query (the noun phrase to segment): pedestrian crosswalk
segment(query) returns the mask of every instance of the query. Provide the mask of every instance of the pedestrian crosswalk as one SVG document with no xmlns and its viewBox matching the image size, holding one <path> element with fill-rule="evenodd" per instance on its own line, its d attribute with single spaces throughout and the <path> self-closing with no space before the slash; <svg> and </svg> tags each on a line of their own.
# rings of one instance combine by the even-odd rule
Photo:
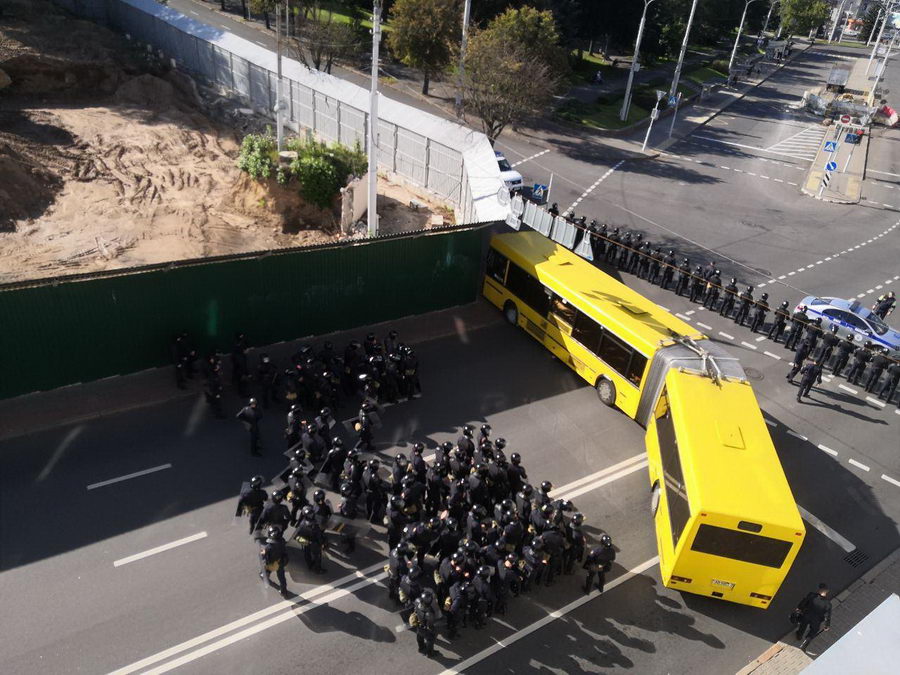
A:
<svg viewBox="0 0 900 675">
<path fill-rule="evenodd" d="M 765 149 L 769 151 L 809 161 L 814 160 L 828 129 L 820 125 L 816 125 L 805 128 L 801 131 L 778 142 Z"/>
</svg>

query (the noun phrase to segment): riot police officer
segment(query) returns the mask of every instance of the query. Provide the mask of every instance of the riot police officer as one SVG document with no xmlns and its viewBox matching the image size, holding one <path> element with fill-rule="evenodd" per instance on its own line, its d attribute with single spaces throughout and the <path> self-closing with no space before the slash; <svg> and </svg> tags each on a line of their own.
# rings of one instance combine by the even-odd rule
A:
<svg viewBox="0 0 900 675">
<path fill-rule="evenodd" d="M 844 341 L 840 342 L 838 346 L 838 353 L 832 368 L 832 372 L 835 377 L 840 376 L 847 364 L 851 355 L 855 352 L 856 348 L 853 335 L 847 335 Z"/>
<path fill-rule="evenodd" d="M 865 386 L 865 392 L 873 392 L 880 379 L 883 372 L 890 362 L 886 350 L 877 351 L 872 359 Z"/>
<path fill-rule="evenodd" d="M 809 396 L 809 393 L 814 383 L 817 382 L 821 384 L 822 380 L 821 376 L 822 370 L 821 366 L 811 359 L 808 359 L 806 363 L 800 370 L 801 378 L 800 384 L 797 395 L 797 401 L 800 402 L 803 396 Z"/>
<path fill-rule="evenodd" d="M 268 408 L 271 401 L 275 401 L 278 373 L 278 369 L 271 360 L 268 354 L 263 353 L 260 358 L 260 362 L 257 369 L 257 378 L 262 390 L 262 400 L 264 408 Z"/>
<path fill-rule="evenodd" d="M 689 292 L 690 283 L 692 278 L 691 271 L 690 262 L 688 258 L 684 258 L 679 268 L 679 275 L 675 290 L 676 294 L 680 297 Z"/>
<path fill-rule="evenodd" d="M 748 286 L 744 292 L 740 296 L 740 305 L 734 317 L 734 322 L 741 326 L 743 326 L 749 314 L 750 308 L 754 304 L 753 293 L 753 286 Z"/>
<path fill-rule="evenodd" d="M 691 282 L 690 299 L 691 302 L 703 302 L 704 296 L 704 290 L 706 286 L 706 282 L 702 275 L 702 267 L 698 264 L 694 271 L 693 277 Z"/>
<path fill-rule="evenodd" d="M 257 524 L 257 529 L 262 529 L 267 526 L 274 526 L 278 528 L 280 532 L 284 532 L 291 520 L 291 513 L 287 506 L 283 504 L 284 495 L 282 491 L 273 491 L 269 502 L 265 506 Z"/>
<path fill-rule="evenodd" d="M 823 345 L 816 361 L 817 364 L 824 367 L 827 364 L 840 340 L 837 334 L 839 329 L 838 324 L 832 324 L 829 332 L 824 334 L 822 339 Z"/>
<path fill-rule="evenodd" d="M 662 261 L 662 275 L 660 285 L 664 290 L 669 290 L 669 287 L 673 280 L 676 267 L 676 258 L 673 250 L 669 249 Z"/>
<path fill-rule="evenodd" d="M 713 311 L 718 300 L 721 284 L 721 278 L 719 270 L 714 270 L 714 271 L 707 281 L 706 290 L 706 297 L 704 301 L 704 306 Z"/>
<path fill-rule="evenodd" d="M 806 313 L 807 307 L 803 304 L 794 312 L 791 318 L 792 322 L 784 344 L 785 348 L 790 350 L 794 350 L 799 340 L 808 321 Z"/>
<path fill-rule="evenodd" d="M 872 359 L 871 346 L 871 342 L 866 342 L 863 346 L 856 350 L 854 354 L 854 360 L 847 377 L 848 383 L 853 384 L 858 384 L 858 381 L 864 373 L 866 366 Z"/>
<path fill-rule="evenodd" d="M 250 442 L 250 454 L 254 456 L 261 456 L 259 449 L 259 423 L 262 418 L 262 413 L 259 409 L 256 398 L 250 398 L 247 405 L 237 413 L 236 418 L 241 420 L 249 434 Z"/>
<path fill-rule="evenodd" d="M 773 323 L 770 328 L 768 334 L 768 338 L 778 343 L 781 336 L 785 328 L 787 322 L 790 318 L 790 313 L 788 310 L 788 301 L 783 301 L 778 309 L 775 310 Z"/>
<path fill-rule="evenodd" d="M 613 547 L 611 539 L 608 534 L 603 534 L 600 539 L 600 545 L 592 549 L 588 555 L 583 566 L 588 573 L 583 589 L 585 593 L 590 593 L 592 583 L 595 576 L 597 576 L 597 588 L 600 593 L 603 593 L 605 584 L 605 575 L 611 568 L 612 563 L 616 560 L 616 552 Z"/>
<path fill-rule="evenodd" d="M 268 495 L 262 487 L 263 480 L 262 476 L 255 476 L 249 481 L 249 485 L 241 491 L 236 511 L 235 516 L 247 515 L 249 518 L 249 533 L 252 534 L 256 530 L 256 526 L 262 514 L 264 505 L 268 498 Z"/>
<path fill-rule="evenodd" d="M 738 292 L 736 278 L 732 277 L 728 285 L 724 288 L 723 299 L 719 312 L 720 316 L 728 318 L 730 313 L 733 309 L 737 298 Z"/>
<path fill-rule="evenodd" d="M 259 577 L 265 581 L 269 582 L 271 572 L 275 571 L 279 584 L 280 594 L 284 597 L 288 596 L 286 582 L 285 569 L 289 560 L 285 543 L 281 531 L 277 526 L 271 525 L 267 531 L 267 537 L 259 552 L 260 562 L 260 568 Z"/>
<path fill-rule="evenodd" d="M 765 319 L 769 310 L 768 299 L 768 293 L 763 293 L 759 300 L 756 303 L 750 328 L 752 333 L 756 333 L 758 328 L 764 325 Z"/>
</svg>

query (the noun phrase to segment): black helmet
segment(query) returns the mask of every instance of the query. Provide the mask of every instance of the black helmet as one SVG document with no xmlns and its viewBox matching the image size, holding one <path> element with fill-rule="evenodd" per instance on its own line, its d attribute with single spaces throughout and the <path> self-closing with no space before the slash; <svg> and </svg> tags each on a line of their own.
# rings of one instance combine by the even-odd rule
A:
<svg viewBox="0 0 900 675">
<path fill-rule="evenodd" d="M 283 493 L 280 491 L 274 491 L 271 496 L 272 503 L 279 504 L 283 501 Z"/>
<path fill-rule="evenodd" d="M 852 335 L 847 335 L 846 338 L 848 342 L 850 342 L 854 341 L 854 336 Z"/>
<path fill-rule="evenodd" d="M 351 497 L 353 490 L 352 483 L 346 481 L 341 484 L 340 489 L 340 494 L 344 497 Z"/>
<path fill-rule="evenodd" d="M 427 524 L 429 528 L 434 529 L 440 529 L 442 520 L 438 517 L 433 517 L 428 520 Z"/>
<path fill-rule="evenodd" d="M 405 500 L 400 496 L 393 496 L 391 499 L 391 505 L 394 509 L 398 509 L 402 510 L 405 506 Z"/>
<path fill-rule="evenodd" d="M 300 478 L 305 475 L 303 467 L 298 466 L 291 471 L 290 476 L 296 478 Z"/>
<path fill-rule="evenodd" d="M 332 446 L 335 447 L 340 448 L 344 446 L 344 441 L 339 437 L 335 436 L 332 440 Z"/>
<path fill-rule="evenodd" d="M 529 498 L 530 498 L 533 493 L 533 486 L 530 484 L 525 484 L 523 487 L 522 491 L 525 496 Z"/>
<path fill-rule="evenodd" d="M 313 495 L 313 499 L 315 503 L 320 503 L 325 501 L 325 492 L 321 489 L 317 489 Z"/>
<path fill-rule="evenodd" d="M 544 544 L 543 540 L 539 537 L 534 537 L 531 542 L 531 547 L 535 550 L 539 551 L 544 549 Z"/>
<path fill-rule="evenodd" d="M 781 303 L 781 307 L 783 308 L 787 308 L 789 303 L 787 302 L 789 301 L 784 301 Z"/>
<path fill-rule="evenodd" d="M 360 455 L 360 451 L 355 448 L 351 448 L 348 452 L 347 459 L 348 459 L 354 462 L 358 461 Z"/>
<path fill-rule="evenodd" d="M 502 511 L 515 511 L 515 504 L 512 499 L 506 498 L 500 502 L 500 507 Z"/>
<path fill-rule="evenodd" d="M 330 417 L 331 415 L 331 411 L 329 407 L 323 407 L 320 411 L 320 415 L 324 418 Z"/>
<path fill-rule="evenodd" d="M 519 465 L 521 462 L 521 455 L 517 452 L 515 452 L 511 454 L 510 459 L 511 463 L 515 465 Z"/>
<path fill-rule="evenodd" d="M 458 551 L 451 553 L 450 560 L 452 565 L 459 566 L 463 564 L 465 560 L 464 554 Z"/>
<path fill-rule="evenodd" d="M 761 300 L 765 301 L 768 300 L 769 295 L 767 294 L 769 293 L 763 293 L 761 296 Z"/>
<path fill-rule="evenodd" d="M 477 543 L 471 540 L 467 540 L 465 543 L 464 548 L 465 553 L 468 554 L 473 555 L 478 552 L 478 548 L 479 548 Z"/>
<path fill-rule="evenodd" d="M 489 578 L 491 574 L 491 569 L 488 565 L 483 565 L 478 568 L 477 574 L 481 577 L 485 579 Z"/>
<path fill-rule="evenodd" d="M 573 524 L 577 525 L 581 525 L 584 521 L 584 516 L 581 512 L 577 512 L 573 514 L 572 519 Z"/>
<path fill-rule="evenodd" d="M 434 600 L 434 591 L 430 588 L 426 588 L 421 591 L 420 597 L 423 603 L 427 604 L 431 604 Z"/>
<path fill-rule="evenodd" d="M 380 464 L 379 460 L 376 458 L 371 458 L 367 463 L 368 468 L 373 471 L 375 471 L 379 468 Z"/>
<path fill-rule="evenodd" d="M 310 518 L 314 515 L 314 511 L 311 506 L 307 505 L 306 507 L 305 505 L 301 511 L 302 518 L 306 519 Z"/>
<path fill-rule="evenodd" d="M 541 514 L 546 517 L 552 515 L 554 509 L 552 505 L 547 503 L 542 505 L 540 510 Z"/>
<path fill-rule="evenodd" d="M 454 444 L 450 441 L 446 441 L 441 444 L 441 447 L 445 453 L 445 454 L 449 454 L 453 449 L 454 448 Z"/>
<path fill-rule="evenodd" d="M 748 285 L 746 293 L 752 294 L 753 290 L 754 290 L 754 286 L 749 286 Z"/>
<path fill-rule="evenodd" d="M 257 404 L 257 399 L 252 397 L 251 397 L 248 402 L 249 405 L 252 406 L 256 406 Z"/>
<path fill-rule="evenodd" d="M 737 281 L 735 277 L 732 277 L 730 283 L 735 286 Z"/>
<path fill-rule="evenodd" d="M 280 528 L 275 525 L 270 525 L 267 529 L 267 536 L 270 538 L 276 538 L 280 536 L 281 532 Z"/>
<path fill-rule="evenodd" d="M 498 437 L 495 441 L 495 446 L 498 450 L 502 450 L 505 448 L 507 443 L 506 439 L 502 437 Z"/>
<path fill-rule="evenodd" d="M 413 444 L 412 448 L 412 452 L 416 454 L 420 454 L 423 452 L 425 448 L 424 444 L 420 442 L 417 442 Z"/>
<path fill-rule="evenodd" d="M 838 333 L 839 327 L 839 325 L 835 323 L 833 323 L 830 328 L 833 333 Z"/>
<path fill-rule="evenodd" d="M 263 481 L 263 477 L 258 475 L 250 478 L 250 486 L 255 489 L 261 487 Z"/>
<path fill-rule="evenodd" d="M 600 538 L 600 543 L 605 546 L 611 546 L 612 542 L 611 537 L 607 534 L 603 534 Z"/>
<path fill-rule="evenodd" d="M 411 580 L 415 580 L 419 579 L 422 575 L 422 568 L 417 564 L 415 563 L 410 566 L 408 571 L 408 575 Z"/>
<path fill-rule="evenodd" d="M 822 321 L 822 319 L 821 317 L 817 317 L 812 321 L 817 325 L 821 325 Z"/>
<path fill-rule="evenodd" d="M 483 424 L 480 429 L 482 435 L 487 436 L 490 434 L 491 430 L 491 426 L 488 424 Z"/>
<path fill-rule="evenodd" d="M 406 457 L 402 454 L 398 453 L 395 457 L 395 463 L 400 464 L 408 463 Z"/>
<path fill-rule="evenodd" d="M 684 257 L 686 258 L 683 258 L 682 265 L 688 265 L 689 267 L 690 262 L 688 258 Z"/>
<path fill-rule="evenodd" d="M 458 522 L 456 518 L 452 517 L 448 517 L 443 521 L 445 526 L 449 530 L 456 530 L 458 527 Z"/>
<path fill-rule="evenodd" d="M 540 487 L 542 492 L 547 493 L 549 493 L 553 488 L 552 483 L 549 481 L 543 481 Z"/>
</svg>

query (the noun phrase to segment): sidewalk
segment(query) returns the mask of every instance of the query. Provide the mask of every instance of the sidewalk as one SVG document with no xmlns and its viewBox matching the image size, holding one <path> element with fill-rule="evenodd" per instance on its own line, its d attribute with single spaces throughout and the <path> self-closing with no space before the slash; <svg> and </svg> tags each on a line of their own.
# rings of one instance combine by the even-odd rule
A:
<svg viewBox="0 0 900 675">
<path fill-rule="evenodd" d="M 900 590 L 900 548 L 892 553 L 832 600 L 833 605 L 831 629 L 815 638 L 805 653 L 800 650 L 792 630 L 783 638 L 738 672 L 737 675 L 790 675 L 802 672 L 809 664 L 855 626 L 890 595 Z"/>
<path fill-rule="evenodd" d="M 83 421 L 110 416 L 175 400 L 194 397 L 205 389 L 201 374 L 188 381 L 188 389 L 181 390 L 176 387 L 172 366 L 162 366 L 131 374 L 25 395 L 0 401 L 0 441 Z M 351 339 L 361 339 L 371 331 L 382 338 L 390 330 L 397 330 L 405 343 L 413 345 L 457 334 L 465 342 L 467 333 L 500 320 L 497 310 L 482 299 L 473 303 L 436 312 L 424 316 L 413 316 L 373 325 L 359 327 L 326 335 L 301 338 L 251 350 L 251 370 L 255 371 L 258 354 L 265 350 L 281 368 L 288 364 L 290 355 L 303 343 L 320 344 L 328 339 L 334 342 L 336 349 L 340 354 Z M 230 380 L 230 356 L 223 357 L 223 380 L 228 391 Z"/>
</svg>

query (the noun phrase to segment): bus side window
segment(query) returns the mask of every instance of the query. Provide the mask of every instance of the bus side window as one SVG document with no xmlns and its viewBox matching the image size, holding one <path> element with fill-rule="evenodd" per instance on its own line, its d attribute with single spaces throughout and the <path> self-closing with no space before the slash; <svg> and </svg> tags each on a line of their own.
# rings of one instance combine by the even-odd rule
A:
<svg viewBox="0 0 900 675">
<path fill-rule="evenodd" d="M 631 382 L 637 386 L 639 386 L 643 376 L 646 367 L 647 361 L 646 357 L 635 351 L 633 351 L 626 376 Z"/>
<path fill-rule="evenodd" d="M 562 298 L 554 294 L 551 303 L 551 313 L 557 318 L 570 326 L 574 326 L 577 317 L 580 313 L 575 307 L 569 304 Z"/>
<path fill-rule="evenodd" d="M 515 295 L 541 316 L 545 318 L 549 305 L 549 298 L 546 293 L 545 287 L 535 278 L 530 275 L 513 262 L 508 265 L 506 288 Z"/>
<path fill-rule="evenodd" d="M 631 350 L 617 338 L 605 331 L 600 346 L 596 353 L 599 357 L 612 367 L 615 371 L 624 376 L 627 371 L 631 354 Z"/>
<path fill-rule="evenodd" d="M 508 262 L 507 258 L 491 247 L 488 252 L 486 263 L 486 274 L 502 284 L 505 284 L 507 267 Z"/>
<path fill-rule="evenodd" d="M 573 327 L 572 337 L 593 353 L 597 354 L 598 352 L 603 330 L 600 325 L 587 315 L 579 312 Z"/>
</svg>

